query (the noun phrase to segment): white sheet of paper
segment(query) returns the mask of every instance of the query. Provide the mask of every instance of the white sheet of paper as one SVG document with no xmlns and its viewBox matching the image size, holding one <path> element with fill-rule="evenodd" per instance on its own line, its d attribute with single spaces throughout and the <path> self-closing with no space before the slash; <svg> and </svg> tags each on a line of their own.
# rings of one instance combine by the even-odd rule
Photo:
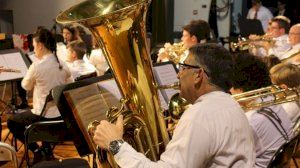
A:
<svg viewBox="0 0 300 168">
<path fill-rule="evenodd" d="M 0 66 L 3 66 L 3 68 L 14 69 L 22 71 L 20 72 L 22 73 L 8 72 L 1 72 L 0 77 L 0 81 L 12 80 L 24 77 L 28 69 L 22 57 L 21 53 L 17 52 L 13 52 L 15 53 L 0 54 Z"/>
</svg>

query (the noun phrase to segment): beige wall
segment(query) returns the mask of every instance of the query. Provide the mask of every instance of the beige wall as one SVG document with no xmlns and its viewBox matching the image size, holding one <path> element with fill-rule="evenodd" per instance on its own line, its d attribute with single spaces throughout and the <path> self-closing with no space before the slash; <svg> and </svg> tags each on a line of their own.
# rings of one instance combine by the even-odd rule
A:
<svg viewBox="0 0 300 168">
<path fill-rule="evenodd" d="M 76 4 L 84 0 L 0 0 L 2 9 L 13 10 L 14 28 L 15 33 L 31 33 L 35 30 L 37 26 L 44 26 L 50 29 L 54 23 L 53 19 L 55 19 L 59 12 L 63 11 Z"/>
</svg>

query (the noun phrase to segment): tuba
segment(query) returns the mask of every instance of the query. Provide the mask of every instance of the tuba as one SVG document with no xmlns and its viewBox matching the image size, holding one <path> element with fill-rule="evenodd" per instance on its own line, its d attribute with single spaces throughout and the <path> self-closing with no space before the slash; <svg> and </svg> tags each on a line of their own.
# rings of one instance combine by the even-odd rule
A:
<svg viewBox="0 0 300 168">
<path fill-rule="evenodd" d="M 138 151 L 145 154 L 148 158 L 154 161 L 158 160 L 160 155 L 169 141 L 169 136 L 167 132 L 166 125 L 160 104 L 156 84 L 153 73 L 150 55 L 147 49 L 145 20 L 147 9 L 151 0 L 88 0 L 72 7 L 59 15 L 57 18 L 57 22 L 64 24 L 76 22 L 84 26 L 90 30 L 101 48 L 112 71 L 121 93 L 123 97 L 122 103 L 123 107 L 119 109 L 113 108 L 107 112 L 107 120 L 114 123 L 119 115 L 124 115 L 124 132 L 123 139 L 131 145 Z M 99 159 L 102 167 L 117 167 L 112 156 L 108 153 L 95 147 L 95 153 L 100 154 Z M 90 131 L 93 131 L 99 122 L 97 121 L 91 123 Z"/>
</svg>

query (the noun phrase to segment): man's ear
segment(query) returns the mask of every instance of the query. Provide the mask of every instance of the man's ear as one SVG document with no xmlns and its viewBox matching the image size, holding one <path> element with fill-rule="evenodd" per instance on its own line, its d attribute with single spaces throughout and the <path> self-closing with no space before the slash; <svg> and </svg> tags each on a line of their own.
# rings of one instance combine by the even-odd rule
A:
<svg viewBox="0 0 300 168">
<path fill-rule="evenodd" d="M 194 34 L 191 38 L 194 43 L 198 43 L 198 42 L 197 38 Z"/>
<path fill-rule="evenodd" d="M 194 76 L 194 81 L 195 85 L 201 84 L 202 80 L 203 82 L 203 77 L 204 73 L 203 69 L 197 69 L 197 71 L 195 71 Z"/>
</svg>

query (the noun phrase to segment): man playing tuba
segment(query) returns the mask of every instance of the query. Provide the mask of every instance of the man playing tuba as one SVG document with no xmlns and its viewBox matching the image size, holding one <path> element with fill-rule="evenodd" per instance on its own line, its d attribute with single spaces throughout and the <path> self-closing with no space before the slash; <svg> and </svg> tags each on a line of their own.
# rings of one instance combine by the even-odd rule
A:
<svg viewBox="0 0 300 168">
<path fill-rule="evenodd" d="M 180 70 L 178 76 L 180 83 L 180 95 L 193 105 L 184 112 L 175 129 L 172 139 L 166 147 L 166 151 L 161 154 L 159 161 L 155 162 L 151 161 L 142 154 L 138 152 L 127 143 L 122 140 L 123 130 L 123 119 L 120 115 L 115 125 L 104 120 L 97 126 L 94 138 L 95 143 L 101 147 L 108 150 L 113 154 L 117 164 L 121 167 L 186 167 L 190 168 L 207 167 L 238 167 L 249 168 L 254 166 L 254 152 L 253 139 L 249 125 L 243 111 L 239 105 L 229 94 L 225 93 L 231 87 L 232 65 L 232 58 L 229 52 L 225 49 L 214 44 L 205 43 L 207 44 L 197 44 L 190 48 L 188 58 L 180 65 Z"/>
</svg>

